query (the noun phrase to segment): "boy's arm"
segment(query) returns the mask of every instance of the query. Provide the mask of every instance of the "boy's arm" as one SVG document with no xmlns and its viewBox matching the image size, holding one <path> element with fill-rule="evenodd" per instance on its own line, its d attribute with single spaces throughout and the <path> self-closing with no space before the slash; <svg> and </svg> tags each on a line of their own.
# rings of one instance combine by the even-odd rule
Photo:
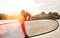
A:
<svg viewBox="0 0 60 38">
<path fill-rule="evenodd" d="M 27 16 L 26 20 L 30 20 L 31 19 L 30 16 Z"/>
</svg>

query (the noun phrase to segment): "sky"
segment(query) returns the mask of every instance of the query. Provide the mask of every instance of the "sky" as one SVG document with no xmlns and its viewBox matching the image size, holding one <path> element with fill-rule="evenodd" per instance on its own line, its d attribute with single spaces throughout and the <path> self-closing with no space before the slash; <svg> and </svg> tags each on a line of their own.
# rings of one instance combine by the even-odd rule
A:
<svg viewBox="0 0 60 38">
<path fill-rule="evenodd" d="M 11 15 L 13 14 L 17 14 L 17 15 L 22 11 L 20 10 L 24 10 L 23 9 L 29 12 L 30 14 L 35 15 L 43 11 L 47 13 L 50 11 L 54 12 L 58 12 L 60 15 L 59 11 L 60 13 L 60 0 L 0 0 L 0 13 L 3 13 Z"/>
</svg>

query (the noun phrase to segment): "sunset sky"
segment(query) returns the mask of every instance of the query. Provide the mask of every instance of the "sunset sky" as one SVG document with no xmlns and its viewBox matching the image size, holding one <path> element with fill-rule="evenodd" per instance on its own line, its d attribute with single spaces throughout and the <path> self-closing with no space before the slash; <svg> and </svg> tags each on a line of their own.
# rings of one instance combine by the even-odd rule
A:
<svg viewBox="0 0 60 38">
<path fill-rule="evenodd" d="M 27 11 L 33 15 L 35 15 L 41 12 L 41 11 L 45 11 L 47 14 L 49 11 L 53 11 L 60 12 L 60 0 L 0 0 L 0 13 L 11 14 L 9 15 L 14 14 L 19 14 L 21 11 L 23 9 Z"/>
</svg>

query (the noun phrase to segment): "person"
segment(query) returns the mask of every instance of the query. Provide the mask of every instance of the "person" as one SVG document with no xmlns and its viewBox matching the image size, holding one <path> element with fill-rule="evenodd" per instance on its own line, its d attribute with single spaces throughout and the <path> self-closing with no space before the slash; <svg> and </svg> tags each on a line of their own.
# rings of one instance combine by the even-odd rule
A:
<svg viewBox="0 0 60 38">
<path fill-rule="evenodd" d="M 29 36 L 27 34 L 25 24 L 25 20 L 30 20 L 30 15 L 24 10 L 22 10 L 21 15 L 18 17 L 20 17 L 19 20 L 21 24 L 22 30 L 25 36 L 25 38 L 29 38 Z"/>
</svg>

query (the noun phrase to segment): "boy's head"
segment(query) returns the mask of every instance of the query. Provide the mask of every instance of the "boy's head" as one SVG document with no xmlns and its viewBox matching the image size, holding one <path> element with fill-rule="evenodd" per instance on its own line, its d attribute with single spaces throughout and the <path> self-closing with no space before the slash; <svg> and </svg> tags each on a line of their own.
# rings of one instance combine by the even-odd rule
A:
<svg viewBox="0 0 60 38">
<path fill-rule="evenodd" d="M 27 11 L 23 10 L 22 9 L 21 14 L 26 20 L 28 15 L 29 17 L 30 15 Z"/>
<path fill-rule="evenodd" d="M 27 11 L 23 10 L 22 9 L 21 14 L 22 16 L 26 17 L 30 15 Z"/>
</svg>

